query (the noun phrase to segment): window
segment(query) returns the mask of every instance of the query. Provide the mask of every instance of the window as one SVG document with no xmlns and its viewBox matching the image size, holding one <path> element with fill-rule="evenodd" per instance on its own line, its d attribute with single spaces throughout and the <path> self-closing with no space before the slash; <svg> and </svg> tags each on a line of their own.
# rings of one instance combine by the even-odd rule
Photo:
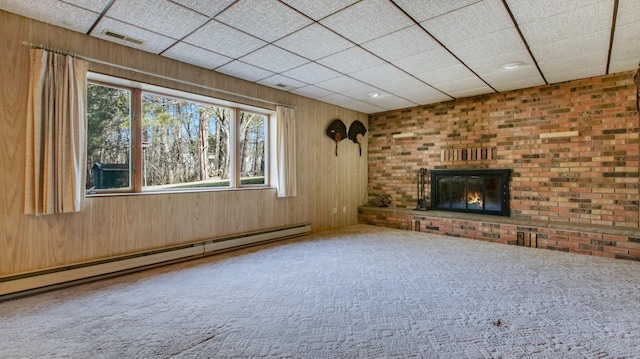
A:
<svg viewBox="0 0 640 359">
<path fill-rule="evenodd" d="M 131 189 L 130 169 L 131 157 L 131 90 L 89 83 L 87 94 L 87 165 L 86 186 L 87 190 L 96 189 Z"/>
<path fill-rule="evenodd" d="M 239 152 L 241 168 L 240 166 L 241 185 L 265 185 L 265 142 L 267 117 L 264 115 L 246 112 L 241 112 L 240 131 L 240 147 Z"/>
<path fill-rule="evenodd" d="M 175 190 L 182 191 L 199 188 L 229 188 L 250 186 L 267 187 L 269 111 L 239 106 L 210 98 L 142 84 L 128 83 L 107 83 L 99 76 L 101 80 L 88 84 L 88 106 L 87 193 L 160 191 Z"/>
</svg>

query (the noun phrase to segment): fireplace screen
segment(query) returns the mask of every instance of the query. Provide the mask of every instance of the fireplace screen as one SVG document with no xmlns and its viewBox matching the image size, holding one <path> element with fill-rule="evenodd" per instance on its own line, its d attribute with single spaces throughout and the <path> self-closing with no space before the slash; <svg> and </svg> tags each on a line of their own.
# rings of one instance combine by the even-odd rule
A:
<svg viewBox="0 0 640 359">
<path fill-rule="evenodd" d="M 509 216 L 508 200 L 509 199 L 508 190 L 509 170 L 432 170 L 431 175 L 431 191 L 432 209 L 438 210 L 479 213 Z"/>
</svg>

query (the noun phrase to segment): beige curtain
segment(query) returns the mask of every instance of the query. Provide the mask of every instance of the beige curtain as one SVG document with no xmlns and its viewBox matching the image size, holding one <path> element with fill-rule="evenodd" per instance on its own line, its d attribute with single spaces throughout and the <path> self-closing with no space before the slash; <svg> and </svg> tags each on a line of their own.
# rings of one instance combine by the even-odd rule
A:
<svg viewBox="0 0 640 359">
<path fill-rule="evenodd" d="M 42 215 L 46 214 L 80 212 L 84 198 L 86 151 L 86 75 L 89 64 L 84 60 L 39 49 L 30 49 L 30 69 L 27 120 L 25 187 L 25 214 Z"/>
<path fill-rule="evenodd" d="M 294 197 L 297 195 L 296 176 L 296 140 L 295 117 L 295 109 L 278 105 L 277 110 L 277 125 L 276 148 L 277 193 L 277 197 Z"/>
</svg>

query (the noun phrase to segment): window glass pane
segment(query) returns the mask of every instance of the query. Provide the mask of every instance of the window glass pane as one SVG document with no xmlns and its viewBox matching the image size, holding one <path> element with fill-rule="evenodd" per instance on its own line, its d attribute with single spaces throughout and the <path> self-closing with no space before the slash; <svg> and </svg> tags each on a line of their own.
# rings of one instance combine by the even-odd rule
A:
<svg viewBox="0 0 640 359">
<path fill-rule="evenodd" d="M 225 108 L 143 92 L 143 122 L 142 126 L 143 168 L 143 186 L 145 190 L 155 190 L 206 187 L 229 187 L 229 165 L 230 161 L 229 140 L 231 117 L 231 111 Z"/>
<path fill-rule="evenodd" d="M 449 177 L 439 178 L 438 177 L 437 182 L 438 189 L 436 203 L 436 209 L 443 209 L 443 208 L 447 209 L 451 208 L 451 199 L 450 195 L 451 187 L 451 181 Z"/>
<path fill-rule="evenodd" d="M 459 176 L 451 177 L 451 209 L 466 209 L 466 193 L 467 195 L 466 186 L 466 182 L 464 177 Z"/>
<path fill-rule="evenodd" d="M 115 189 L 130 188 L 130 182 L 131 114 L 131 91 L 89 83 L 87 90 L 87 173 L 86 190 Z"/>
<path fill-rule="evenodd" d="M 494 211 L 502 211 L 502 198 L 501 194 L 502 184 L 502 176 L 485 176 L 484 182 L 485 194 L 485 210 Z"/>
<path fill-rule="evenodd" d="M 241 112 L 241 117 L 239 125 L 239 140 L 240 174 L 241 185 L 265 185 L 265 141 L 267 116 L 263 115 L 245 112 Z"/>
</svg>

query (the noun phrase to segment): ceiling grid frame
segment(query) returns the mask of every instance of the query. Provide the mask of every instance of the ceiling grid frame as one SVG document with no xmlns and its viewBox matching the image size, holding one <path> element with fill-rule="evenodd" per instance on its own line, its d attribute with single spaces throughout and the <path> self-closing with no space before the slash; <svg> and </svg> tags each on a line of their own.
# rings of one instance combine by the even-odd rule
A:
<svg viewBox="0 0 640 359">
<path fill-rule="evenodd" d="M 504 91 L 635 69 L 640 58 L 640 37 L 635 34 L 640 27 L 640 10 L 635 9 L 634 0 L 571 0 L 560 2 L 553 0 L 427 0 L 417 3 L 412 0 L 327 0 L 320 4 L 315 0 L 227 0 L 215 3 L 198 0 L 138 0 L 125 15 L 123 6 L 134 0 L 0 0 L 0 9 L 103 39 L 275 88 L 366 113 L 372 113 L 440 102 L 464 97 Z M 168 20 L 175 16 L 182 23 L 162 28 L 150 21 L 132 22 L 159 9 L 173 9 L 177 12 L 161 16 Z M 467 34 L 468 38 L 445 36 L 441 39 L 426 26 L 449 25 L 456 34 Z M 102 32 L 107 30 L 144 42 L 137 44 L 105 36 Z M 246 40 L 243 47 L 233 52 L 218 45 L 227 42 L 235 46 Z M 521 63 L 515 71 L 501 68 L 509 62 Z M 504 41 L 514 41 L 514 33 L 522 46 Z M 259 24 L 252 23 L 255 16 L 261 16 Z M 541 61 L 540 51 L 548 52 Z M 588 16 L 590 22 L 581 21 Z"/>
</svg>

